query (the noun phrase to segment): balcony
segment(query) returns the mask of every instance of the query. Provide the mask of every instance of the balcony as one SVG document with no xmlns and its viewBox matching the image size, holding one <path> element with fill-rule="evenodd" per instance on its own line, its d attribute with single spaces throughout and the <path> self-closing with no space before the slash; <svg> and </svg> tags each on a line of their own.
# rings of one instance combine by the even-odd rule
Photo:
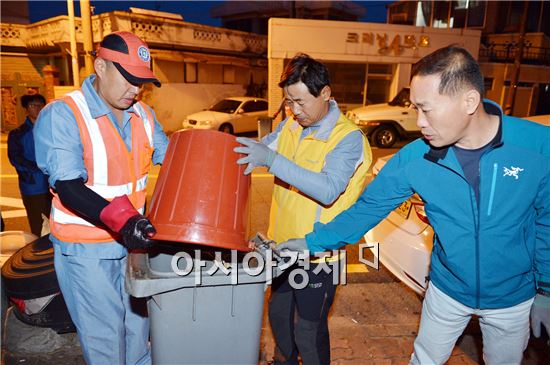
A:
<svg viewBox="0 0 550 365">
<path fill-rule="evenodd" d="M 480 47 L 479 54 L 479 61 L 484 62 L 509 63 L 514 63 L 518 50 L 518 46 L 516 42 L 511 42 L 507 43 L 491 43 L 484 47 Z M 523 48 L 522 61 L 523 64 L 539 65 L 550 66 L 550 48 L 538 47 L 530 46 L 528 42 Z"/>
<path fill-rule="evenodd" d="M 214 53 L 237 55 L 243 57 L 260 57 L 266 54 L 267 48 L 267 37 L 250 33 L 185 22 L 180 20 L 119 11 L 115 11 L 92 16 L 92 34 L 94 43 L 98 43 L 106 34 L 122 30 L 134 32 L 143 39 L 154 49 L 210 51 Z M 26 48 L 27 52 L 56 52 L 67 47 L 70 42 L 69 25 L 69 16 L 59 16 L 28 25 L 1 23 L 2 47 Z M 80 18 L 76 17 L 75 22 L 77 43 L 83 44 L 83 35 Z"/>
</svg>

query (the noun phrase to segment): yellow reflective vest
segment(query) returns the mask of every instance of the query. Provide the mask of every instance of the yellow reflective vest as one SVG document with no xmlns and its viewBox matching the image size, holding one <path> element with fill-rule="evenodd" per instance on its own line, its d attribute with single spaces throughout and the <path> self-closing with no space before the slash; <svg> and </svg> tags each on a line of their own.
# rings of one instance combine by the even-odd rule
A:
<svg viewBox="0 0 550 365">
<path fill-rule="evenodd" d="M 358 198 L 363 191 L 366 184 L 367 172 L 372 160 L 372 153 L 367 139 L 363 134 L 363 161 L 356 169 L 343 193 L 331 204 L 326 206 L 306 195 L 296 188 L 276 178 L 272 198 L 268 238 L 278 243 L 294 238 L 302 238 L 308 233 L 312 231 L 316 222 L 328 223 L 337 215 L 352 205 Z M 324 166 L 327 155 L 350 133 L 360 129 L 342 114 L 341 114 L 327 140 L 316 139 L 315 132 L 300 140 L 303 129 L 297 122 L 291 119 L 286 122 L 280 133 L 277 146 L 277 152 L 302 167 L 314 172 L 321 172 Z"/>
</svg>

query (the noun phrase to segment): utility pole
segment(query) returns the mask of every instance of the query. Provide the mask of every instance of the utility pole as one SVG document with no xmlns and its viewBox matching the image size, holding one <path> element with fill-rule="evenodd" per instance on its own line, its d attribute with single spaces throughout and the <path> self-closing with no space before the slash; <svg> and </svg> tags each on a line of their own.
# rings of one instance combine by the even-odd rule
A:
<svg viewBox="0 0 550 365">
<path fill-rule="evenodd" d="M 73 84 L 76 88 L 80 86 L 79 68 L 78 59 L 78 54 L 76 40 L 75 15 L 74 17 L 74 0 L 67 0 L 68 13 L 69 19 L 70 44 L 71 48 L 70 53 L 72 61 Z"/>
<path fill-rule="evenodd" d="M 290 18 L 296 18 L 296 1 L 290 1 Z"/>
<path fill-rule="evenodd" d="M 520 27 L 520 32 L 517 49 L 515 56 L 513 73 L 509 88 L 508 99 L 504 109 L 505 115 L 512 115 L 514 107 L 517 90 L 523 51 L 525 42 L 526 24 L 528 13 L 529 1 L 524 1 L 523 13 L 521 18 Z"/>
<path fill-rule="evenodd" d="M 83 34 L 83 42 L 85 54 L 85 63 L 86 77 L 94 72 L 93 65 L 93 59 L 92 55 L 93 47 L 93 38 L 91 20 L 91 15 L 90 0 L 80 0 L 81 18 L 81 22 Z"/>
</svg>

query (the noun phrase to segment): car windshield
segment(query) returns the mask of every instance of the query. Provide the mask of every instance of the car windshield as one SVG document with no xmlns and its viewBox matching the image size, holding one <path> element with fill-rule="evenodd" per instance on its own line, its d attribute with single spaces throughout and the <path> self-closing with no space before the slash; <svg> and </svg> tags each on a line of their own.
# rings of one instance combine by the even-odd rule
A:
<svg viewBox="0 0 550 365">
<path fill-rule="evenodd" d="M 410 99 L 410 92 L 409 88 L 404 88 L 388 103 L 389 105 L 394 106 L 408 107 L 411 104 Z"/>
<path fill-rule="evenodd" d="M 227 113 L 231 114 L 235 112 L 241 103 L 240 101 L 228 99 L 223 99 L 217 103 L 212 106 L 209 110 L 218 112 Z"/>
</svg>

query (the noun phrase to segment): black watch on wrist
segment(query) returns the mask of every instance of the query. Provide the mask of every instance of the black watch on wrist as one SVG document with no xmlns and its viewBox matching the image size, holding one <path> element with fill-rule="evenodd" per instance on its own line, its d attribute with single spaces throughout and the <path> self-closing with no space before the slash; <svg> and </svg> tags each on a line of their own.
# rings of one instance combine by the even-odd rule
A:
<svg viewBox="0 0 550 365">
<path fill-rule="evenodd" d="M 540 287 L 537 290 L 537 294 L 539 294 L 545 296 L 550 297 L 550 288 L 546 289 L 546 288 L 544 289 Z"/>
</svg>

